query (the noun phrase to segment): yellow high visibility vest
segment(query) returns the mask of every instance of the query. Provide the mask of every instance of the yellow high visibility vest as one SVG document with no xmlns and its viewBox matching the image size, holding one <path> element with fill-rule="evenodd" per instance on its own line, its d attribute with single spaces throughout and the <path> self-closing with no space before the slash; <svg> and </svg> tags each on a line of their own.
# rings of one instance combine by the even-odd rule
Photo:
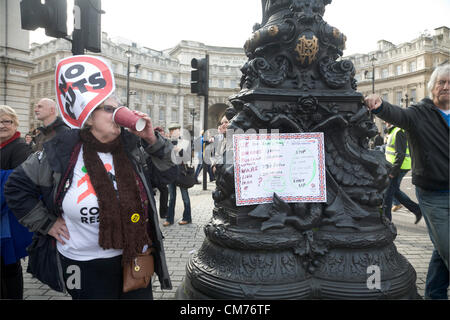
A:
<svg viewBox="0 0 450 320">
<path fill-rule="evenodd" d="M 385 154 L 386 160 L 390 162 L 392 164 L 394 164 L 395 160 L 395 156 L 396 152 L 395 147 L 395 142 L 397 133 L 401 130 L 404 132 L 403 129 L 398 128 L 396 127 L 388 136 L 388 141 L 386 147 Z M 411 160 L 409 148 L 408 143 L 407 144 L 407 145 L 405 157 L 401 167 L 402 170 L 411 170 Z"/>
</svg>

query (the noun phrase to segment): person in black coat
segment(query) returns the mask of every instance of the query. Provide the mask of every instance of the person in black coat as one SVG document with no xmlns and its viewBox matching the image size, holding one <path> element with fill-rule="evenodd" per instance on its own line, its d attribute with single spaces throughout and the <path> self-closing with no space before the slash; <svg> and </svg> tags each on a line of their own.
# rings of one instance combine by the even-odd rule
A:
<svg viewBox="0 0 450 320">
<path fill-rule="evenodd" d="M 42 98 L 35 106 L 34 111 L 37 119 L 43 121 L 43 126 L 36 129 L 38 133 L 35 137 L 35 144 L 33 147 L 33 151 L 42 151 L 44 142 L 51 140 L 56 134 L 66 131 L 70 129 L 58 115 L 57 117 L 57 108 L 56 104 L 53 100 L 46 98 Z"/>
<path fill-rule="evenodd" d="M 159 204 L 159 212 L 160 218 L 165 218 L 167 217 L 168 207 L 168 199 L 169 193 L 167 184 L 159 182 L 154 183 L 154 187 L 158 189 L 160 193 Z M 165 130 L 161 127 L 154 127 L 155 131 L 159 132 L 162 137 L 166 137 Z"/>
<path fill-rule="evenodd" d="M 1 165 L 0 169 L 1 179 L 1 294 L 0 299 L 23 299 L 23 277 L 20 259 L 26 256 L 26 247 L 31 243 L 32 235 L 27 229 L 20 225 L 6 204 L 3 191 L 5 183 L 13 170 L 28 158 L 32 151 L 29 145 L 20 137 L 20 133 L 17 129 L 19 125 L 17 116 L 14 110 L 10 107 L 5 105 L 0 105 L 0 155 Z"/>
<path fill-rule="evenodd" d="M 405 130 L 410 147 L 412 162 L 412 182 L 416 187 L 416 195 L 424 218 L 427 225 L 429 234 L 435 248 L 429 266 L 426 283 L 425 298 L 436 299 L 448 299 L 447 291 L 449 286 L 449 231 L 450 227 L 449 218 L 449 194 L 450 190 L 449 177 L 449 134 L 450 112 L 450 64 L 445 64 L 435 69 L 430 78 L 428 85 L 430 96 L 406 108 L 394 106 L 383 100 L 377 95 L 373 94 L 368 96 L 365 100 L 366 107 L 380 118 Z"/>
</svg>

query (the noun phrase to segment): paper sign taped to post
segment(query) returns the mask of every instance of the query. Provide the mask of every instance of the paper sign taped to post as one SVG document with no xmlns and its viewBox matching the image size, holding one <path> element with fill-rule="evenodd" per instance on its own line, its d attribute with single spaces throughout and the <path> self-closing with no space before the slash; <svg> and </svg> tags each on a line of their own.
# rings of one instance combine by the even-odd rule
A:
<svg viewBox="0 0 450 320">
<path fill-rule="evenodd" d="M 236 206 L 242 206 L 273 202 L 273 196 L 275 192 L 284 202 L 326 202 L 326 174 L 324 146 L 324 133 L 318 133 L 266 134 L 237 134 L 233 136 L 233 141 L 235 176 Z"/>
<path fill-rule="evenodd" d="M 92 111 L 114 92 L 115 88 L 115 84 L 113 72 L 106 62 L 100 57 L 84 55 L 67 57 L 57 64 L 55 84 L 56 84 L 57 102 L 62 117 L 66 124 L 73 128 L 81 128 Z"/>
</svg>

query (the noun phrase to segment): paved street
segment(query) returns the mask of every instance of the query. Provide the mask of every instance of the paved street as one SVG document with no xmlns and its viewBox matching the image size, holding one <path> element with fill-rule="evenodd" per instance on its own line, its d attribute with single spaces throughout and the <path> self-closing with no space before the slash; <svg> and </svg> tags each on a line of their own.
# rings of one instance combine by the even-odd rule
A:
<svg viewBox="0 0 450 320">
<path fill-rule="evenodd" d="M 209 183 L 207 192 L 202 190 L 202 185 L 197 185 L 190 189 L 193 223 L 182 227 L 176 223 L 168 227 L 161 227 L 165 238 L 165 246 L 168 265 L 173 285 L 173 290 L 160 290 L 158 281 L 153 282 L 155 299 L 174 299 L 176 290 L 181 283 L 185 275 L 185 267 L 190 255 L 200 248 L 204 238 L 203 226 L 211 217 L 213 205 L 211 193 L 214 187 L 214 183 Z M 408 259 L 417 272 L 417 285 L 419 294 L 423 297 L 427 269 L 433 246 L 429 239 L 423 219 L 418 225 L 414 225 L 414 215 L 403 208 L 393 214 L 393 219 L 398 231 L 398 235 L 395 241 L 398 251 Z M 51 290 L 36 279 L 32 279 L 30 274 L 26 273 L 26 262 L 23 263 L 25 283 L 24 298 L 28 300 L 38 299 L 43 300 L 51 300 L 70 299 L 70 297 Z M 183 204 L 179 193 L 176 209 L 175 221 L 180 220 L 182 216 Z M 402 189 L 414 198 L 409 176 L 404 179 Z"/>
</svg>

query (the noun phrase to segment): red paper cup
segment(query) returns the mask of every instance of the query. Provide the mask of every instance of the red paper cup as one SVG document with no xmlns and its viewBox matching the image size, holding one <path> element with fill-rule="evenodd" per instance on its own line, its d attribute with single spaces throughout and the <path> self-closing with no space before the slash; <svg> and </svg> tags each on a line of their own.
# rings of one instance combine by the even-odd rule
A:
<svg viewBox="0 0 450 320">
<path fill-rule="evenodd" d="M 129 109 L 126 107 L 119 107 L 114 111 L 113 116 L 113 121 L 117 124 L 124 127 L 132 129 L 137 131 L 141 131 L 145 128 L 146 124 L 146 121 L 141 117 L 140 117 L 134 113 Z"/>
</svg>

